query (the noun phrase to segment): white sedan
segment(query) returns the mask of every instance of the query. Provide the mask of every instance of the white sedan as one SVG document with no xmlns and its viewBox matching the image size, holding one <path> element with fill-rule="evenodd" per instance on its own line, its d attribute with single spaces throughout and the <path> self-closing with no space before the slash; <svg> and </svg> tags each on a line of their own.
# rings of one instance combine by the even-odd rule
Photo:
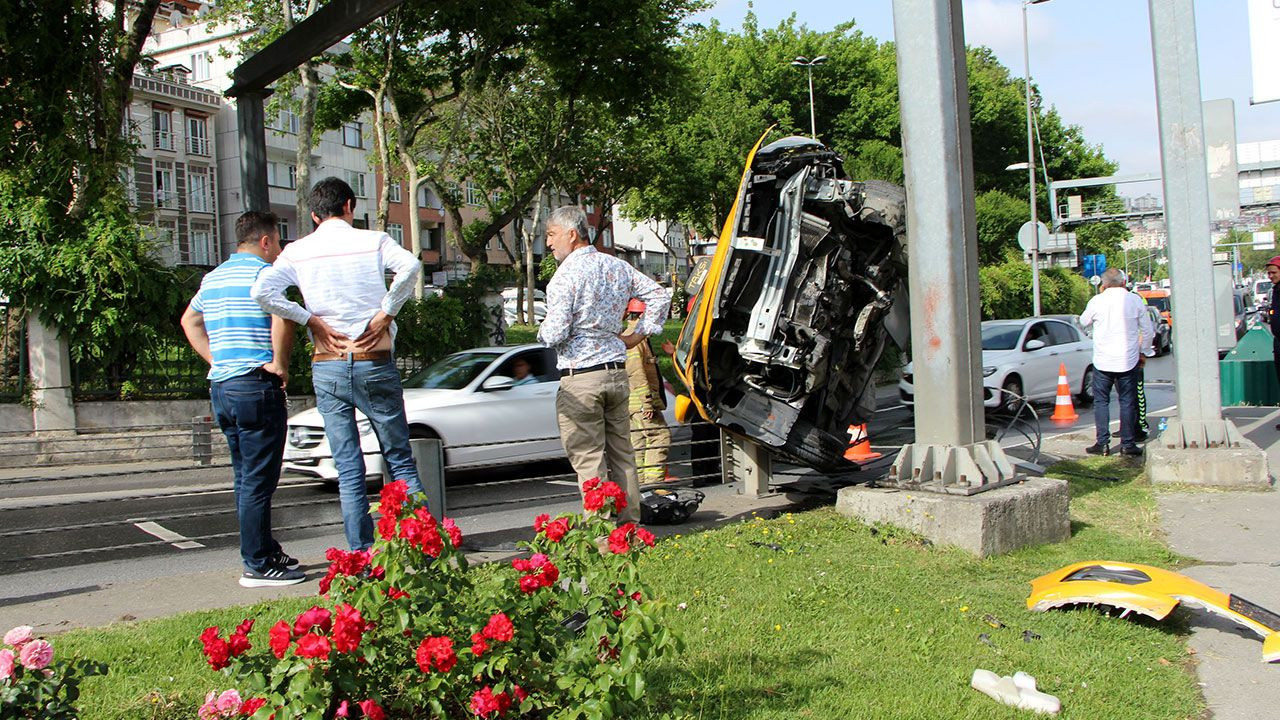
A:
<svg viewBox="0 0 1280 720">
<path fill-rule="evenodd" d="M 1092 365 L 1093 342 L 1083 332 L 1074 316 L 1049 316 L 1010 320 L 995 320 L 981 323 L 983 390 L 983 404 L 989 408 L 1016 409 L 1019 395 L 1032 402 L 1051 401 L 1056 395 L 1060 364 L 1065 364 L 1069 383 L 1078 405 L 1087 405 L 1091 400 L 1094 369 Z M 902 402 L 910 404 L 914 403 L 913 366 L 909 362 L 898 385 Z"/>
<path fill-rule="evenodd" d="M 410 376 L 403 382 L 405 407 L 411 438 L 440 438 L 444 443 L 445 463 L 450 469 L 531 462 L 566 457 L 559 436 L 555 404 L 559 383 L 555 351 L 539 344 L 477 348 L 452 354 Z M 284 469 L 335 481 L 338 476 L 324 431 L 324 419 L 314 407 L 289 418 Z M 381 476 L 385 470 L 376 435 L 365 415 L 356 412 L 368 476 Z M 530 364 L 532 381 L 516 383 L 513 368 L 518 359 Z M 671 408 L 675 405 L 668 392 L 667 424 L 674 428 Z"/>
</svg>

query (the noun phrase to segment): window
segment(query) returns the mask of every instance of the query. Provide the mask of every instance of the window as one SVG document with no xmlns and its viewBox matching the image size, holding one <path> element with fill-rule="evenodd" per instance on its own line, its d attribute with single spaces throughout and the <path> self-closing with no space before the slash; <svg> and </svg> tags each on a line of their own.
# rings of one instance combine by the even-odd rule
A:
<svg viewBox="0 0 1280 720">
<path fill-rule="evenodd" d="M 189 166 L 187 179 L 188 189 L 188 207 L 190 211 L 207 213 L 212 212 L 212 206 L 211 179 L 208 168 L 197 166 Z"/>
<path fill-rule="evenodd" d="M 191 68 L 192 66 L 191 80 L 194 82 L 206 81 L 211 79 L 211 58 L 208 52 L 194 53 L 191 57 Z"/>
<path fill-rule="evenodd" d="M 269 125 L 273 129 L 280 132 L 292 134 L 298 134 L 300 126 L 300 122 L 298 116 L 292 111 L 281 108 Z"/>
<path fill-rule="evenodd" d="M 468 181 L 466 187 L 466 201 L 468 205 L 479 206 L 484 205 L 484 194 L 473 181 Z"/>
<path fill-rule="evenodd" d="M 390 223 L 387 227 L 387 232 L 399 245 L 404 246 L 404 228 L 402 224 L 394 223 Z"/>
<path fill-rule="evenodd" d="M 170 263 L 178 263 L 183 261 L 178 240 L 177 219 L 162 220 L 157 223 L 156 236 L 156 248 L 167 252 Z"/>
<path fill-rule="evenodd" d="M 442 204 L 439 198 L 425 186 L 419 187 L 418 196 L 419 206 L 425 208 L 432 208 L 438 210 L 442 209 Z"/>
<path fill-rule="evenodd" d="M 1079 336 L 1076 330 L 1065 323 L 1057 322 L 1050 322 L 1045 324 L 1047 325 L 1052 342 L 1049 342 L 1050 345 L 1061 345 L 1079 342 Z"/>
<path fill-rule="evenodd" d="M 189 247 L 189 259 L 191 264 L 196 265 L 211 266 L 216 264 L 216 259 L 213 247 L 213 239 L 211 226 L 206 223 L 192 223 Z"/>
<path fill-rule="evenodd" d="M 202 156 L 210 156 L 210 150 L 208 130 L 208 120 L 204 117 L 186 115 L 187 153 Z"/>
<path fill-rule="evenodd" d="M 343 124 L 342 131 L 343 144 L 348 147 L 363 148 L 362 129 L 362 124 L 358 122 Z"/>
<path fill-rule="evenodd" d="M 595 211 L 595 207 L 593 203 L 589 202 L 584 202 L 583 210 L 587 214 L 593 214 Z"/>
<path fill-rule="evenodd" d="M 398 203 L 402 202 L 401 185 L 399 181 L 391 181 L 389 188 L 389 198 L 390 202 Z"/>
<path fill-rule="evenodd" d="M 267 162 L 267 181 L 269 186 L 291 189 L 296 189 L 296 165 L 277 162 Z"/>
<path fill-rule="evenodd" d="M 593 244 L 596 239 L 597 233 L 596 228 L 592 226 L 588 226 L 588 231 L 589 239 Z"/>
<path fill-rule="evenodd" d="M 346 181 L 352 188 L 357 198 L 367 198 L 365 181 L 366 177 L 365 173 L 349 170 L 345 170 Z"/>
<path fill-rule="evenodd" d="M 152 115 L 153 143 L 154 149 L 170 150 L 174 149 L 170 109 L 153 106 Z"/>
<path fill-rule="evenodd" d="M 172 163 L 163 161 L 155 161 L 155 207 L 177 209 L 177 198 L 175 190 L 175 178 L 174 167 Z"/>
<path fill-rule="evenodd" d="M 290 238 L 289 233 L 289 225 L 287 219 L 281 219 L 278 223 L 278 230 L 280 242 L 283 243 L 288 242 Z"/>
</svg>

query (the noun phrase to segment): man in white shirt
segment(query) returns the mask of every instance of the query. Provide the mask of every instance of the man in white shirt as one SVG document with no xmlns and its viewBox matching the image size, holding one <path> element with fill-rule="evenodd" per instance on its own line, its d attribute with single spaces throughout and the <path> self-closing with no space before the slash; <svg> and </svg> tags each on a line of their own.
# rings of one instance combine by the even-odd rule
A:
<svg viewBox="0 0 1280 720">
<path fill-rule="evenodd" d="M 1143 453 L 1136 443 L 1138 425 L 1137 374 L 1145 356 L 1153 356 L 1152 343 L 1154 331 L 1149 317 L 1140 299 L 1126 289 L 1126 275 L 1116 267 L 1103 272 L 1101 284 L 1102 291 L 1090 300 L 1080 318 L 1081 324 L 1087 328 L 1092 325 L 1094 378 L 1093 391 L 1096 443 L 1085 450 L 1090 454 L 1110 455 L 1110 394 L 1114 384 L 1120 404 L 1120 455 L 1139 456 Z"/>
<path fill-rule="evenodd" d="M 368 549 L 373 543 L 373 524 L 369 514 L 361 436 L 355 413 L 358 408 L 368 419 L 378 439 L 390 480 L 406 480 L 410 494 L 423 491 L 411 451 L 401 383 L 392 352 L 396 328 L 393 319 L 411 295 L 422 263 L 386 233 L 352 228 L 356 198 L 348 183 L 331 176 L 316 184 L 308 200 L 316 230 L 286 247 L 272 266 L 262 271 L 250 292 L 264 310 L 309 327 L 314 344 L 313 383 L 331 452 L 339 474 L 338 485 L 346 538 L 352 550 Z M 284 296 L 288 286 L 298 286 L 308 307 L 304 308 Z M 395 275 L 389 289 L 384 278 L 389 270 Z"/>
</svg>

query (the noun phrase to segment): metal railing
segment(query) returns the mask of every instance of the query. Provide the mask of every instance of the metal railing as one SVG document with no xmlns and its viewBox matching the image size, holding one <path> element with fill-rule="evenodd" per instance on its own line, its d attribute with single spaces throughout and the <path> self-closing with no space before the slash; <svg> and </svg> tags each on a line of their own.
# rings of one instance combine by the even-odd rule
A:
<svg viewBox="0 0 1280 720">
<path fill-rule="evenodd" d="M 171 131 L 159 130 L 153 130 L 153 145 L 155 149 L 170 150 L 174 150 L 173 134 Z"/>
<path fill-rule="evenodd" d="M 25 396 L 27 387 L 28 365 L 25 318 L 21 313 L 6 304 L 0 304 L 0 402 L 17 402 Z"/>
<path fill-rule="evenodd" d="M 110 364 L 105 365 L 91 358 L 72 362 L 73 394 L 77 400 L 169 399 L 201 398 L 208 397 L 207 366 L 186 343 L 169 340 L 158 340 L 142 347 Z"/>
<path fill-rule="evenodd" d="M 210 144 L 208 138 L 188 135 L 187 140 L 187 153 L 202 156 L 210 156 Z"/>
</svg>

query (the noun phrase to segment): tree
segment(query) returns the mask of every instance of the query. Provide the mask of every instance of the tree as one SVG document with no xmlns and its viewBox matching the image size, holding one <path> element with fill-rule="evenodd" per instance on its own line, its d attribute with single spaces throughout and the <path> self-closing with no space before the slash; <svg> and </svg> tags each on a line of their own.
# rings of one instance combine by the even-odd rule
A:
<svg viewBox="0 0 1280 720">
<path fill-rule="evenodd" d="M 1022 251 L 1017 242 L 1017 234 L 1022 225 L 1028 221 L 1029 211 L 1027 202 L 997 190 L 991 190 L 978 195 L 975 202 L 978 238 L 978 255 L 980 266 L 1001 262 L 1011 253 L 1020 258 Z"/>
</svg>

